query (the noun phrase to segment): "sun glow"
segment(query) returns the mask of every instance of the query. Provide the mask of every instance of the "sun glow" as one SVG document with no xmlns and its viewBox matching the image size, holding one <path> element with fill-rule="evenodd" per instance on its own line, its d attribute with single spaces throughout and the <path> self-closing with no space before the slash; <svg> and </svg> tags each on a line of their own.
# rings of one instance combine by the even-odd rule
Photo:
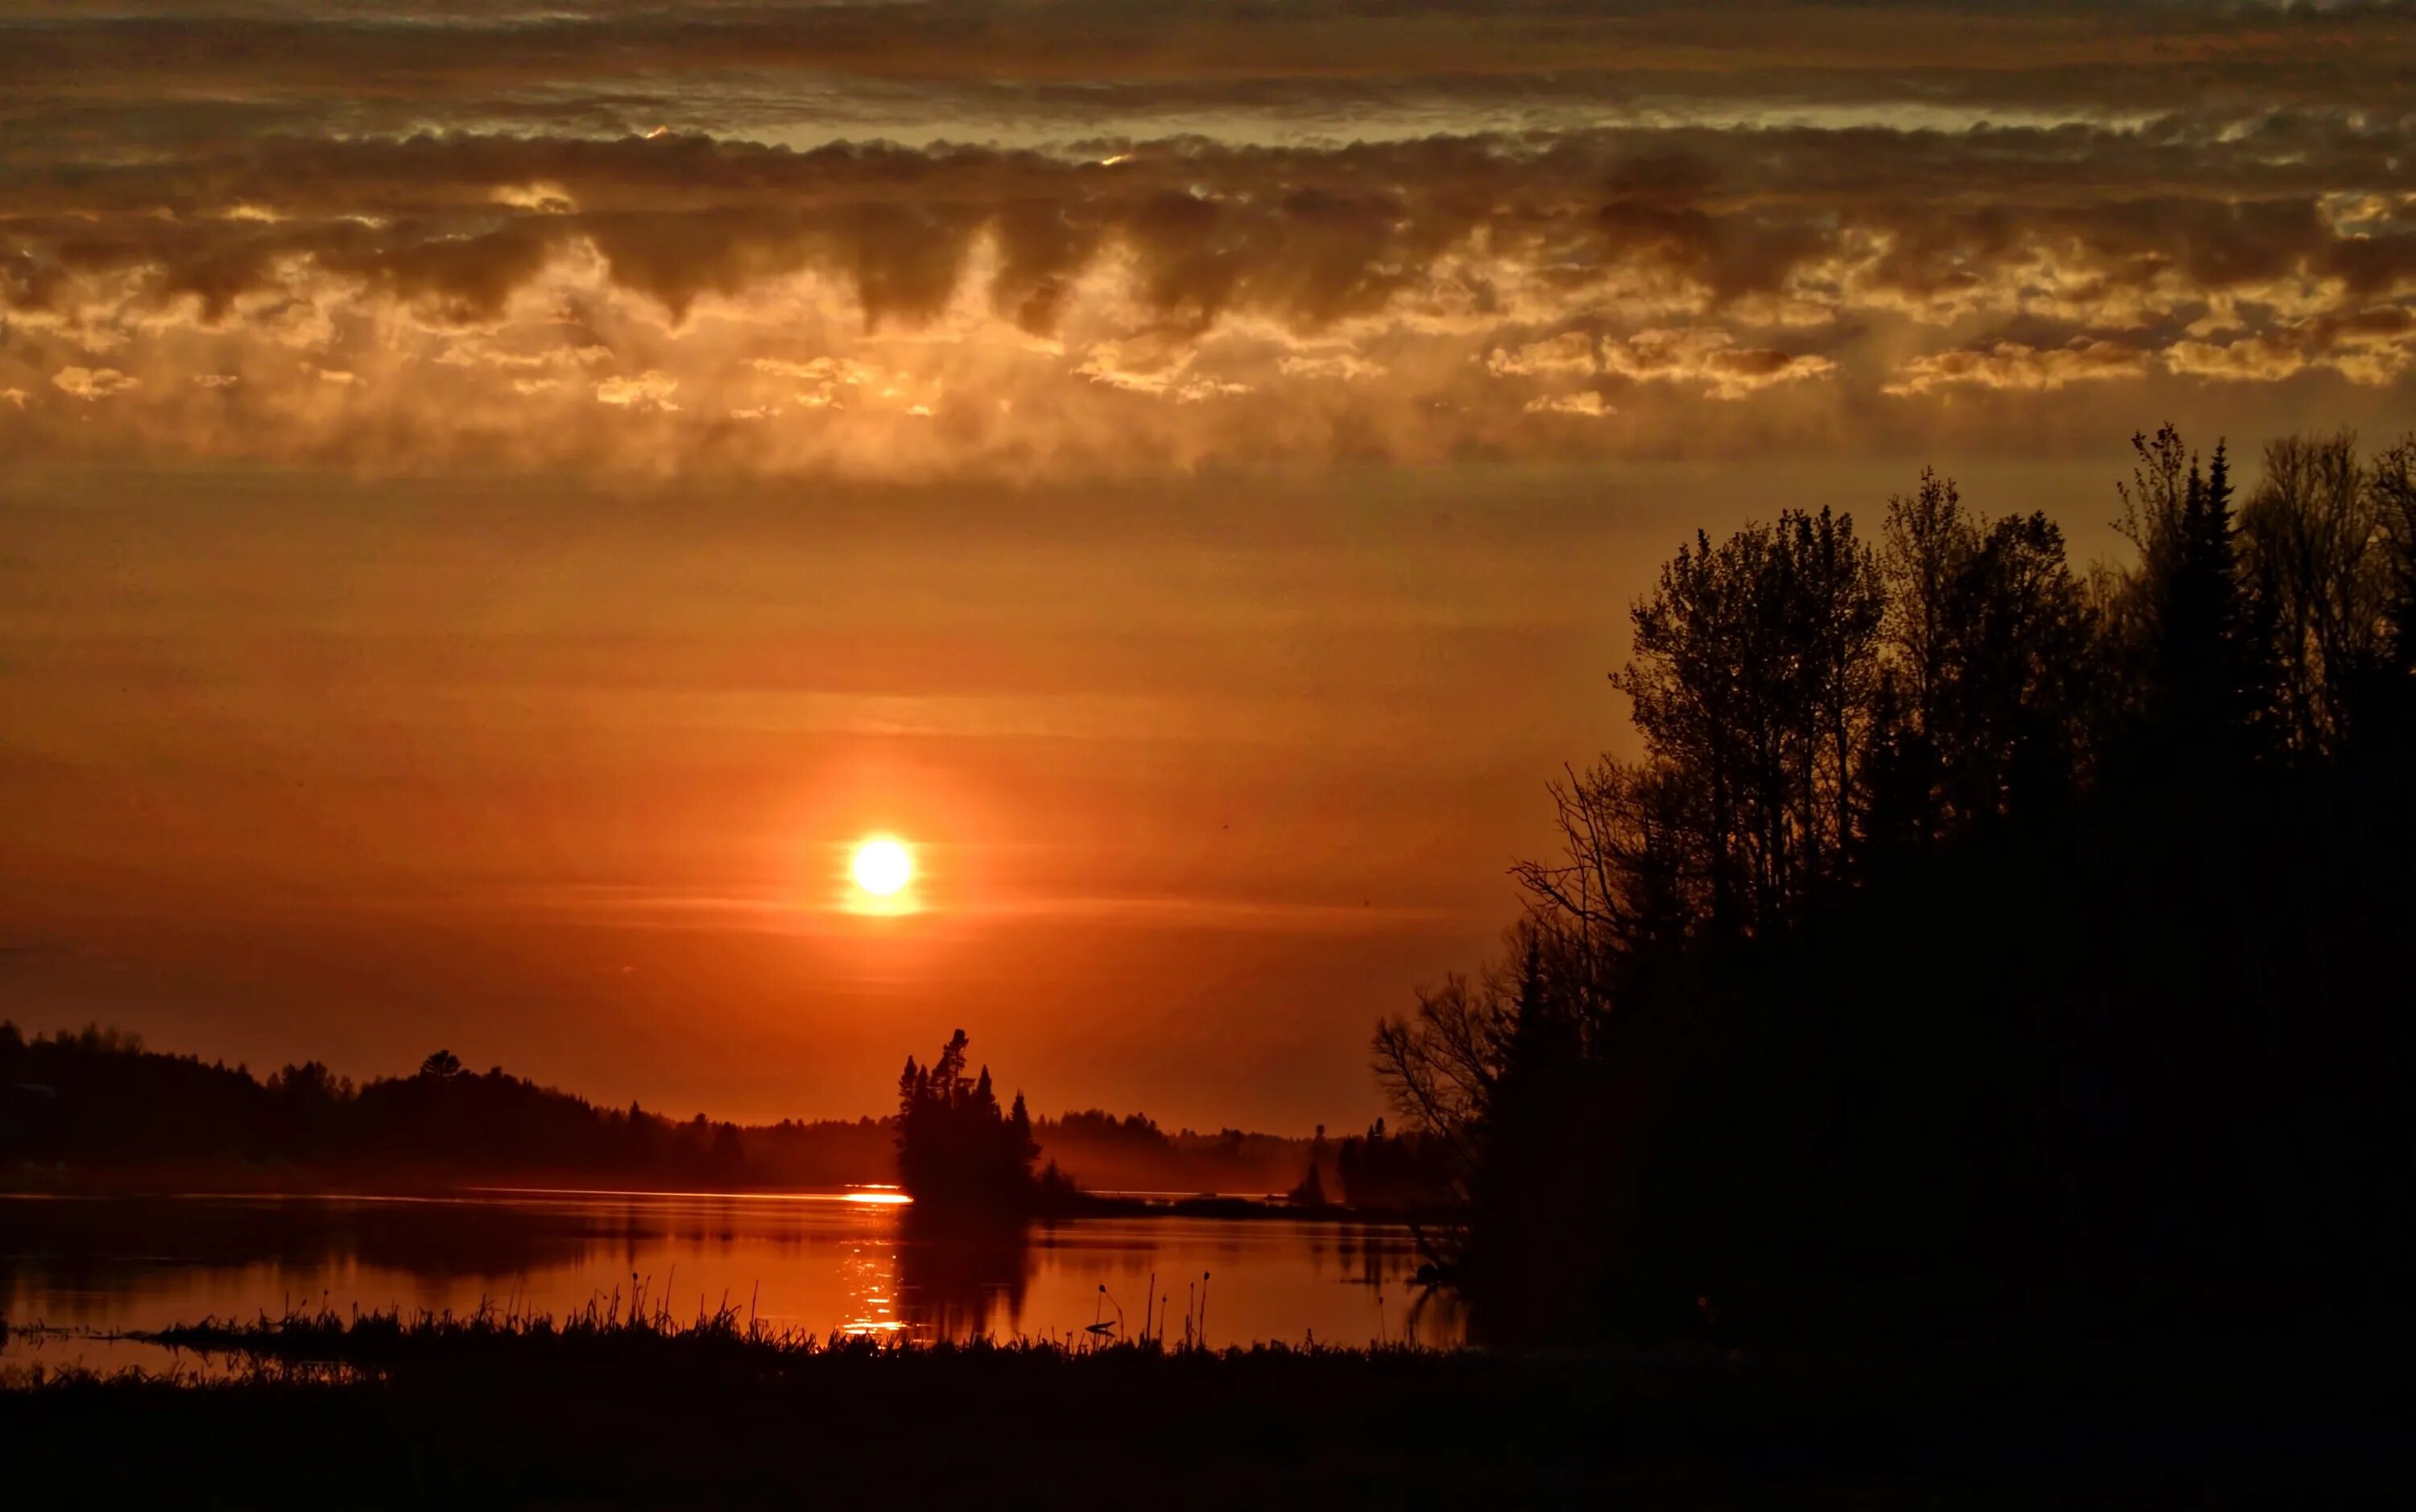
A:
<svg viewBox="0 0 2416 1512">
<path fill-rule="evenodd" d="M 904 845 L 891 838 L 873 838 L 861 843 L 853 853 L 850 872 L 856 888 L 876 898 L 893 899 L 902 892 L 914 877 L 914 859 Z"/>
</svg>

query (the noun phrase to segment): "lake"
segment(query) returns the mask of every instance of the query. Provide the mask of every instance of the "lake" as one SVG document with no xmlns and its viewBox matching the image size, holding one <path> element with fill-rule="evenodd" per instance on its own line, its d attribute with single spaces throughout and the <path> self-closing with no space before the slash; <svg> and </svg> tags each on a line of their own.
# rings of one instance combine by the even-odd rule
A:
<svg viewBox="0 0 2416 1512">
<path fill-rule="evenodd" d="M 879 1191 L 742 1194 L 488 1190 L 435 1197 L 205 1195 L 136 1198 L 0 1197 L 0 1317 L 15 1330 L 0 1347 L 0 1364 L 106 1367 L 167 1364 L 167 1351 L 96 1334 L 320 1309 L 473 1313 L 484 1305 L 563 1316 L 641 1291 L 683 1322 L 725 1304 L 776 1327 L 937 1340 L 1067 1336 L 1123 1314 L 1125 1334 L 1140 1333 L 1153 1276 L 1177 1340 L 1205 1277 L 1205 1337 L 1213 1344 L 1273 1341 L 1461 1343 L 1463 1322 L 1448 1297 L 1427 1295 L 1409 1279 L 1421 1261 L 1410 1232 L 1398 1225 L 1168 1217 L 1064 1220 L 981 1236 L 929 1233 L 893 1194 Z"/>
</svg>

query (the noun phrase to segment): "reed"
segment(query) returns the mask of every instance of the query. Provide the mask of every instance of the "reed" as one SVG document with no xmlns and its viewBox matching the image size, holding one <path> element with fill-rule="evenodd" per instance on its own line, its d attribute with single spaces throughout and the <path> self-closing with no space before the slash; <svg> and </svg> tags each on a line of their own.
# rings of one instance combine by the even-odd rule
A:
<svg viewBox="0 0 2416 1512">
<path fill-rule="evenodd" d="M 939 1344 L 779 1329 L 729 1303 L 675 1311 L 644 1275 L 562 1317 L 528 1312 L 516 1297 L 460 1314 L 316 1310 L 189 1325 L 143 1337 L 180 1352 L 166 1371 L 23 1371 L 0 1395 L 8 1506 L 475 1506 L 535 1495 L 549 1506 L 911 1505 L 931 1487 L 950 1505 L 975 1486 L 992 1505 L 1169 1507 L 1760 1505 L 1803 1499 L 1856 1506 L 2025 1505 L 2081 1499 L 2112 1503 L 2404 1504 L 2408 1355 L 2394 1338 L 2179 1348 L 2152 1340 L 2072 1349 L 2024 1340 L 1904 1353 L 1759 1355 L 1721 1350 L 1518 1355 L 1317 1343 L 1170 1348 L 1160 1339 L 1019 1338 Z M 1205 1326 L 1195 1280 L 1189 1338 Z"/>
<path fill-rule="evenodd" d="M 1147 1332 L 1126 1336 L 1122 1307 L 1102 1288 L 1099 1298 L 1116 1321 L 1060 1337 L 978 1337 L 965 1341 L 936 1341 L 769 1325 L 747 1305 L 701 1303 L 693 1315 L 677 1314 L 647 1277 L 634 1276 L 626 1293 L 619 1287 L 562 1316 L 525 1309 L 515 1300 L 483 1304 L 471 1311 L 301 1310 L 242 1320 L 215 1318 L 123 1336 L 216 1366 L 224 1361 L 255 1362 L 381 1378 L 457 1369 L 594 1371 L 629 1369 L 666 1378 L 676 1375 L 776 1376 L 837 1362 L 959 1359 L 1168 1361 L 1305 1357 L 1340 1359 L 1442 1356 L 1450 1353 L 1395 1343 L 1355 1348 L 1316 1343 L 1261 1342 L 1210 1350 L 1204 1343 L 1204 1295 L 1178 1346 Z"/>
</svg>

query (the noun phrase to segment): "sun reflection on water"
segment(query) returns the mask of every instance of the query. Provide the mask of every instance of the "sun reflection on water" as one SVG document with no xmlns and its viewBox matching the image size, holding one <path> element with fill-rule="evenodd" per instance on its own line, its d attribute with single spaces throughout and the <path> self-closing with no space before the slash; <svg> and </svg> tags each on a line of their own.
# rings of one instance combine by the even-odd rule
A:
<svg viewBox="0 0 2416 1512">
<path fill-rule="evenodd" d="M 896 1292 L 897 1256 L 893 1242 L 868 1239 L 851 1244 L 840 1266 L 849 1301 L 848 1315 L 834 1330 L 840 1337 L 889 1337 L 905 1333 L 905 1325 L 895 1314 L 893 1300 Z M 851 1201 L 860 1196 L 883 1204 L 904 1200 L 901 1193 L 851 1193 Z"/>
</svg>

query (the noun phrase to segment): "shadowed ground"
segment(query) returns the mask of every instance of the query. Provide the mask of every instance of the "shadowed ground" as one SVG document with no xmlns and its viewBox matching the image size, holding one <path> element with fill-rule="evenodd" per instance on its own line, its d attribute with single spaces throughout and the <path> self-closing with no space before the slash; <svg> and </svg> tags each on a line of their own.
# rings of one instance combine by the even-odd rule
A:
<svg viewBox="0 0 2416 1512">
<path fill-rule="evenodd" d="M 402 1325 L 384 1319 L 176 1334 L 243 1373 L 224 1385 L 67 1378 L 0 1395 L 12 1505 L 35 1506 L 909 1505 L 1231 1506 L 1558 1506 L 1641 1498 L 1640 1505 L 2031 1505 L 2098 1502 L 2238 1505 L 2396 1501 L 2416 1490 L 2400 1426 L 2411 1373 L 2400 1350 L 2271 1345 L 2110 1348 L 2078 1352 L 2001 1346 L 1883 1358 L 1691 1355 L 1563 1357 L 1273 1349 L 1216 1354 L 1125 1347 L 1083 1354 L 1048 1345 L 910 1349 L 752 1338 L 732 1325 Z M 346 1385 L 316 1379 L 331 1368 L 361 1375 Z"/>
</svg>

